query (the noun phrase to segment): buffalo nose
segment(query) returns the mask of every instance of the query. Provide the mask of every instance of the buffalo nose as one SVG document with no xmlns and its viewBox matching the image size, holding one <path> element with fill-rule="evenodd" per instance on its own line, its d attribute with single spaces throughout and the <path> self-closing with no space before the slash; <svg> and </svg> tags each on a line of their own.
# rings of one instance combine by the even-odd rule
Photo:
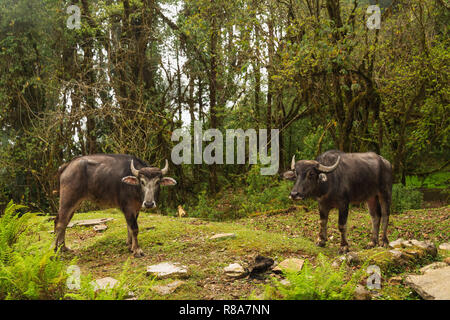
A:
<svg viewBox="0 0 450 320">
<path fill-rule="evenodd" d="M 155 201 L 150 201 L 152 202 L 147 201 L 145 203 L 144 201 L 144 206 L 147 208 L 152 208 L 156 207 L 156 205 Z"/>
</svg>

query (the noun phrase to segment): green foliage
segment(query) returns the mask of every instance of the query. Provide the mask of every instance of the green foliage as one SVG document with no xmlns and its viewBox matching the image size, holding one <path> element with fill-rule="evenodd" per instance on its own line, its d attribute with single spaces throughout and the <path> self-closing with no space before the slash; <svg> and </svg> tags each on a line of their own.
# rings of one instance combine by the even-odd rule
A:
<svg viewBox="0 0 450 320">
<path fill-rule="evenodd" d="M 422 203 L 423 197 L 423 193 L 410 187 L 406 187 L 401 184 L 394 184 L 392 190 L 392 199 L 391 212 L 400 212 L 411 209 L 420 209 Z"/>
<path fill-rule="evenodd" d="M 413 187 L 418 188 L 422 187 L 427 188 L 431 188 L 448 189 L 450 186 L 450 172 L 438 172 L 422 178 L 415 176 L 406 176 L 406 185 L 409 187 Z"/>
<path fill-rule="evenodd" d="M 24 207 L 10 202 L 0 220 L 0 299 L 59 299 L 63 297 L 66 277 L 65 269 L 65 265 L 55 254 L 48 244 L 44 249 L 28 243 L 27 234 L 29 227 L 27 223 L 33 214 L 27 213 L 21 216 L 18 214 L 17 210 Z M 28 244 L 26 247 L 23 242 Z"/>
<path fill-rule="evenodd" d="M 291 283 L 285 286 L 275 279 L 275 288 L 270 285 L 266 286 L 265 294 L 265 298 L 270 299 L 303 300 L 350 300 L 354 298 L 354 293 L 356 286 L 361 279 L 364 273 L 362 268 L 358 271 L 354 273 L 350 277 L 347 275 L 345 262 L 337 271 L 331 264 L 331 261 L 320 253 L 317 257 L 317 265 L 314 269 L 306 260 L 301 271 L 297 273 L 295 272 L 289 272 L 285 273 L 286 279 Z"/>
</svg>

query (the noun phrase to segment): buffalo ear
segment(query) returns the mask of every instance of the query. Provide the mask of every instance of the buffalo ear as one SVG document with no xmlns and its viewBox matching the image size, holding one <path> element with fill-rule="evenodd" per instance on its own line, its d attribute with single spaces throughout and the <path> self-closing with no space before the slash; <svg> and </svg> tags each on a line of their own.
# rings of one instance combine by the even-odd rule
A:
<svg viewBox="0 0 450 320">
<path fill-rule="evenodd" d="M 139 185 L 139 180 L 134 176 L 127 176 L 122 178 L 122 182 L 127 184 L 130 185 L 136 186 Z"/>
<path fill-rule="evenodd" d="M 170 177 L 163 177 L 161 180 L 160 185 L 163 186 L 172 186 L 177 184 L 176 180 Z"/>
<path fill-rule="evenodd" d="M 289 170 L 283 173 L 283 178 L 287 180 L 295 180 L 295 174 L 293 170 Z"/>
<path fill-rule="evenodd" d="M 326 174 L 322 173 L 320 173 L 319 176 L 319 181 L 321 182 L 325 182 L 327 181 L 327 177 Z"/>
</svg>

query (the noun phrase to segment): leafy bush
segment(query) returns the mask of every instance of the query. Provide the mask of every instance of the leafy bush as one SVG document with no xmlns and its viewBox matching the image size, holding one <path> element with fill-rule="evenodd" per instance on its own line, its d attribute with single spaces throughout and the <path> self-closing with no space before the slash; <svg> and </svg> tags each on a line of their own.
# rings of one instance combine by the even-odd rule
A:
<svg viewBox="0 0 450 320">
<path fill-rule="evenodd" d="M 306 300 L 350 300 L 354 298 L 354 293 L 356 286 L 364 274 L 363 268 L 356 272 L 349 278 L 346 273 L 346 266 L 344 262 L 338 270 L 332 267 L 330 260 L 320 253 L 317 257 L 317 265 L 314 269 L 306 260 L 300 272 L 287 272 L 285 275 L 290 284 L 286 285 L 281 284 L 278 280 L 275 280 L 275 287 L 268 285 L 266 286 L 265 295 L 266 299 Z"/>
<path fill-rule="evenodd" d="M 392 191 L 392 205 L 391 212 L 400 212 L 411 209 L 420 209 L 422 202 L 423 198 L 423 194 L 419 191 L 408 187 L 406 187 L 401 184 L 394 184 Z"/>
<path fill-rule="evenodd" d="M 28 240 L 24 239 L 29 228 L 27 224 L 28 220 L 33 216 L 29 212 L 21 216 L 17 213 L 17 210 L 24 207 L 10 202 L 6 208 L 4 213 L 0 218 L 0 299 L 59 299 L 63 297 L 66 279 L 65 264 L 59 259 L 55 255 L 49 244 L 44 250 L 36 245 L 29 245 Z M 23 242 L 27 243 L 26 247 Z"/>
</svg>

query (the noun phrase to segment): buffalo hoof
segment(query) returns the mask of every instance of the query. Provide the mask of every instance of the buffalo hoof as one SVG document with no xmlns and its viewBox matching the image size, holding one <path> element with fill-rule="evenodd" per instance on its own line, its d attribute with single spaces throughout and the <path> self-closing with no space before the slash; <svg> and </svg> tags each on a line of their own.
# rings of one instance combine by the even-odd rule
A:
<svg viewBox="0 0 450 320">
<path fill-rule="evenodd" d="M 140 258 L 144 256 L 144 251 L 143 253 L 142 249 L 138 248 L 138 249 L 133 250 L 134 257 L 136 258 Z"/>
<path fill-rule="evenodd" d="M 326 243 L 326 241 L 320 239 L 316 241 L 316 245 L 320 247 L 325 247 Z"/>
<path fill-rule="evenodd" d="M 349 250 L 348 246 L 341 246 L 339 249 L 339 254 L 344 254 L 349 252 Z"/>
<path fill-rule="evenodd" d="M 61 245 L 59 248 L 59 252 L 64 253 L 70 253 L 74 251 L 68 247 L 64 245 Z"/>
<path fill-rule="evenodd" d="M 387 240 L 383 240 L 381 246 L 385 248 L 388 248 L 389 244 L 389 241 Z"/>
<path fill-rule="evenodd" d="M 377 246 L 377 243 L 373 242 L 375 241 L 371 241 L 367 244 L 367 248 L 369 249 L 373 248 Z"/>
</svg>

